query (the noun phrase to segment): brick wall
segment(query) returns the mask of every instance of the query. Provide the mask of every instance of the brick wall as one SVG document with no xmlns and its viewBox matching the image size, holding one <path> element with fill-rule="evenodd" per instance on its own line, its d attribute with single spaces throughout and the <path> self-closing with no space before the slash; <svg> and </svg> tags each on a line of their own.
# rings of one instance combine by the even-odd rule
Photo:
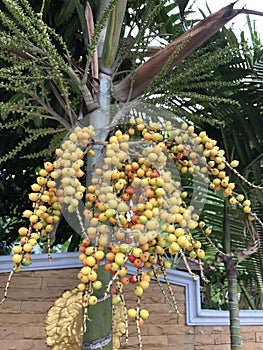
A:
<svg viewBox="0 0 263 350">
<path fill-rule="evenodd" d="M 35 271 L 31 272 L 21 272 L 15 275 L 10 285 L 8 299 L 0 308 L 0 350 L 49 350 L 45 343 L 44 321 L 46 312 L 60 294 L 67 289 L 71 289 L 76 286 L 78 269 L 65 269 L 61 270 Z M 143 307 L 149 310 L 150 316 L 141 329 L 143 340 L 144 350 L 156 349 L 163 350 L 230 350 L 229 339 L 229 331 L 227 326 L 185 326 L 184 307 L 184 287 L 173 286 L 181 316 L 174 313 L 166 303 L 156 284 L 151 283 L 151 287 L 143 294 Z M 263 325 L 261 326 L 242 326 L 243 350 L 263 350 Z M 129 347 L 124 349 L 137 349 L 136 327 L 131 324 L 129 330 L 130 334 Z M 127 300 L 130 307 L 134 306 L 135 300 L 133 293 L 133 286 L 126 286 L 128 290 Z M 2 296 L 8 274 L 0 274 L 0 292 Z"/>
</svg>

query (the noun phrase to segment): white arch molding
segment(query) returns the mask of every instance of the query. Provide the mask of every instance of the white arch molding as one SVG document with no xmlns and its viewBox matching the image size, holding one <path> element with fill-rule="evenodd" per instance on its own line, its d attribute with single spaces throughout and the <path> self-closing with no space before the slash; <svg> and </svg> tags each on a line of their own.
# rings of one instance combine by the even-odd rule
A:
<svg viewBox="0 0 263 350">
<path fill-rule="evenodd" d="M 229 325 L 229 312 L 227 311 L 201 309 L 200 294 L 200 278 L 194 281 L 188 272 L 179 271 L 171 269 L 167 271 L 170 283 L 173 284 L 184 287 L 185 289 L 186 317 L 186 324 L 190 326 L 204 326 Z M 79 253 L 57 253 L 52 255 L 52 262 L 48 262 L 48 254 L 40 254 L 32 255 L 32 265 L 22 268 L 22 271 L 52 270 L 72 268 L 77 268 L 82 266 L 82 265 L 78 258 Z M 263 310 L 240 310 L 240 321 L 241 325 L 263 325 Z M 13 265 L 10 256 L 0 256 L 0 273 L 6 273 L 12 271 Z M 132 274 L 136 269 L 131 264 L 128 269 Z"/>
</svg>

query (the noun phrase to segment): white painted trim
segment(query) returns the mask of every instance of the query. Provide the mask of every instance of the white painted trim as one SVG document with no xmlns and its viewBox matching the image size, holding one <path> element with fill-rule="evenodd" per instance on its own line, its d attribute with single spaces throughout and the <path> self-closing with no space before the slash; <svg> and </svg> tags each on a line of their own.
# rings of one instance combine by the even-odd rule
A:
<svg viewBox="0 0 263 350">
<path fill-rule="evenodd" d="M 169 283 L 181 286 L 185 288 L 186 312 L 186 324 L 190 326 L 204 326 L 225 325 L 229 325 L 229 312 L 227 311 L 211 310 L 201 309 L 200 294 L 200 282 L 199 278 L 194 281 L 190 275 L 186 272 L 174 270 L 168 270 Z M 79 253 L 57 253 L 52 255 L 52 262 L 48 262 L 48 254 L 40 254 L 32 255 L 32 265 L 27 267 L 23 267 L 23 271 L 50 270 L 68 268 L 77 268 L 82 266 L 78 258 Z M 263 325 L 263 310 L 240 310 L 240 319 L 241 325 Z M 13 265 L 10 256 L 0 256 L 0 273 L 11 272 Z M 130 265 L 128 270 L 132 273 L 136 273 L 136 268 L 132 265 Z"/>
<path fill-rule="evenodd" d="M 81 267 L 81 263 L 78 259 L 79 253 L 58 253 L 52 254 L 52 262 L 48 262 L 48 254 L 32 254 L 31 256 L 32 264 L 29 266 L 23 266 L 21 270 L 22 271 L 48 270 L 60 269 L 67 268 L 74 268 Z M 0 273 L 9 272 L 13 269 L 13 264 L 10 256 L 0 256 Z"/>
</svg>

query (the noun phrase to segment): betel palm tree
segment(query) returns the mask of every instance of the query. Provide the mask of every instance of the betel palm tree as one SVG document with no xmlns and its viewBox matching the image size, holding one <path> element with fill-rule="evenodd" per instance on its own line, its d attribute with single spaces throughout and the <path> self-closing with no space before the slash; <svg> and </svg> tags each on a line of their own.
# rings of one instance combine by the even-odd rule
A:
<svg viewBox="0 0 263 350">
<path fill-rule="evenodd" d="M 262 205 L 262 174 L 261 168 L 263 151 L 262 146 L 261 120 L 262 112 L 260 108 L 262 80 L 260 76 L 260 63 L 254 67 L 250 63 L 262 56 L 262 49 L 258 44 L 256 55 L 252 56 L 251 52 L 246 52 L 237 61 L 232 63 L 232 67 L 238 63 L 245 66 L 248 70 L 243 77 L 240 85 L 233 89 L 227 89 L 227 96 L 231 95 L 234 100 L 238 102 L 239 106 L 230 106 L 214 103 L 200 110 L 200 106 L 196 106 L 194 100 L 184 102 L 184 106 L 189 113 L 187 117 L 191 119 L 191 112 L 195 110 L 194 120 L 211 135 L 218 140 L 221 147 L 226 150 L 228 159 L 235 158 L 240 159 L 239 171 L 244 178 L 237 182 L 239 191 L 243 192 L 246 198 L 252 197 L 260 217 Z M 218 254 L 218 259 L 224 262 L 226 276 L 228 283 L 228 299 L 230 312 L 231 338 L 232 349 L 237 349 L 241 347 L 240 327 L 238 319 L 238 287 L 245 297 L 250 308 L 262 308 L 262 248 L 259 243 L 262 231 L 260 227 L 229 210 L 228 203 L 215 195 L 208 198 L 207 207 L 202 213 L 207 221 L 213 223 L 215 240 L 224 253 Z M 229 77 L 233 74 L 236 74 L 234 70 L 222 65 L 218 73 Z M 211 124 L 211 116 L 216 117 L 216 123 Z M 248 289 L 254 291 L 249 298 Z M 226 91 L 221 90 L 223 96 Z M 168 103 L 173 103 L 172 98 Z M 203 117 L 198 119 L 198 115 Z"/>
<path fill-rule="evenodd" d="M 25 126 L 28 138 L 2 158 L 2 162 L 6 161 L 17 154 L 21 149 L 41 136 L 56 133 L 62 135 L 82 117 L 88 114 L 90 122 L 97 128 L 103 128 L 111 122 L 105 118 L 102 125 L 96 113 L 99 106 L 106 109 L 114 99 L 117 103 L 123 103 L 139 96 L 150 97 L 153 93 L 158 94 L 160 103 L 160 95 L 169 97 L 165 92 L 164 78 L 168 73 L 176 80 L 174 67 L 192 53 L 216 33 L 226 23 L 237 14 L 249 11 L 243 10 L 236 10 L 230 5 L 210 16 L 176 39 L 166 36 L 170 43 L 155 53 L 147 62 L 145 58 L 149 51 L 146 39 L 160 34 L 163 17 L 167 17 L 172 5 L 164 7 L 166 1 L 156 1 L 156 6 L 147 7 L 148 3 L 122 1 L 116 5 L 117 1 L 101 1 L 98 8 L 96 1 L 84 7 L 80 1 L 68 1 L 68 7 L 62 10 L 68 14 L 76 8 L 88 48 L 87 57 L 76 55 L 75 49 L 79 41 L 74 39 L 75 45 L 70 52 L 59 36 L 43 22 L 45 6 L 44 0 L 37 17 L 26 0 L 12 1 L 4 0 L 5 11 L 0 11 L 2 52 L 1 57 L 3 64 L 0 73 L 2 81 L 0 87 L 7 94 L 1 105 L 3 113 L 11 119 L 9 127 L 15 127 L 19 123 Z M 53 124 L 48 128 L 41 127 L 36 133 L 31 124 L 31 118 L 36 117 L 50 119 Z M 128 23 L 139 30 L 135 38 L 125 37 L 124 18 L 128 19 Z M 210 102 L 226 101 L 230 103 L 231 99 L 195 93 L 196 98 Z M 218 64 L 223 58 L 226 62 L 231 57 L 231 50 L 227 50 L 215 53 L 214 58 Z M 84 336 L 84 342 L 89 343 L 95 341 L 87 331 Z M 181 7 L 181 15 L 186 4 L 185 0 L 177 2 Z M 106 335 L 103 328 L 96 338 L 102 338 Z M 211 59 L 206 55 L 203 62 L 212 64 Z M 179 97 L 190 97 L 187 89 Z M 159 89 L 161 82 L 164 89 L 161 95 Z M 190 65 L 185 75 L 191 75 Z M 58 125 L 62 126 L 60 130 L 56 130 Z M 105 348 L 110 347 L 110 342 Z M 195 88 L 198 89 L 198 81 Z M 171 91 L 171 97 L 175 92 Z"/>
</svg>

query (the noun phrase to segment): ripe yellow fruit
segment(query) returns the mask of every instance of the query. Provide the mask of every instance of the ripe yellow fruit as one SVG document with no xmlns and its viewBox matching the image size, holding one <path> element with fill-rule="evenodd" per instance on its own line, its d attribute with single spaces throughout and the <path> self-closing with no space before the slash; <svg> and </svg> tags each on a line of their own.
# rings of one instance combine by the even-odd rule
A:
<svg viewBox="0 0 263 350">
<path fill-rule="evenodd" d="M 38 220 L 38 216 L 36 215 L 32 215 L 29 217 L 29 221 L 32 223 L 36 223 Z"/>
<path fill-rule="evenodd" d="M 160 197 L 165 195 L 165 190 L 162 188 L 157 188 L 155 191 L 156 196 L 159 197 Z"/>
<path fill-rule="evenodd" d="M 28 195 L 29 199 L 29 200 L 33 201 L 37 201 L 38 199 L 38 195 L 39 197 L 38 193 L 31 193 Z"/>
<path fill-rule="evenodd" d="M 89 305 L 93 305 L 97 304 L 97 297 L 93 295 L 88 298 L 88 303 Z"/>
<path fill-rule="evenodd" d="M 51 224 L 48 224 L 45 228 L 46 232 L 48 232 L 48 233 L 52 231 L 54 228 L 55 227 Z"/>
<path fill-rule="evenodd" d="M 104 258 L 104 254 L 105 255 L 103 251 L 98 251 L 100 250 L 96 251 L 97 252 L 93 255 L 96 260 L 102 260 Z"/>
<path fill-rule="evenodd" d="M 85 249 L 85 254 L 89 256 L 90 255 L 94 254 L 95 250 L 96 249 L 92 246 L 88 247 Z"/>
<path fill-rule="evenodd" d="M 39 230 L 43 227 L 43 226 L 42 222 L 36 222 L 33 226 L 34 229 Z"/>
<path fill-rule="evenodd" d="M 86 262 L 87 266 L 91 267 L 95 266 L 96 262 L 95 258 L 93 256 L 89 256 L 86 258 Z"/>
<path fill-rule="evenodd" d="M 142 250 L 139 248 L 134 248 L 132 252 L 133 256 L 136 256 L 134 257 L 139 258 L 142 253 Z"/>
<path fill-rule="evenodd" d="M 232 160 L 234 161 L 231 161 L 230 166 L 234 168 L 238 166 L 239 165 L 239 161 L 236 160 Z"/>
<path fill-rule="evenodd" d="M 88 274 L 88 276 L 89 280 L 93 282 L 97 281 L 97 277 L 98 279 L 97 274 L 95 271 L 91 270 Z"/>
<path fill-rule="evenodd" d="M 45 169 L 41 169 L 39 172 L 39 175 L 43 177 L 46 177 L 48 173 L 47 172 Z"/>
<path fill-rule="evenodd" d="M 179 237 L 185 234 L 183 233 L 185 232 L 183 228 L 177 228 L 176 230 L 175 228 L 174 235 L 175 233 L 176 237 Z"/>
<path fill-rule="evenodd" d="M 28 229 L 25 227 L 20 227 L 18 231 L 19 235 L 24 236 L 28 233 Z"/>
<path fill-rule="evenodd" d="M 205 234 L 208 235 L 210 235 L 212 231 L 212 229 L 210 228 L 206 228 L 205 230 Z"/>
<path fill-rule="evenodd" d="M 111 263 L 110 267 L 111 265 L 111 271 L 115 271 L 114 272 L 118 271 L 120 267 L 117 263 L 113 262 L 114 263 Z"/>
<path fill-rule="evenodd" d="M 200 241 L 196 241 L 192 243 L 194 248 L 196 249 L 200 249 L 202 245 Z"/>
<path fill-rule="evenodd" d="M 200 249 L 197 249 L 196 253 L 197 257 L 201 259 L 204 258 L 205 254 L 204 250 Z"/>
<path fill-rule="evenodd" d="M 134 294 L 139 297 L 143 295 L 143 291 L 144 291 L 142 287 L 140 286 L 136 286 L 134 290 Z M 146 282 L 148 281 L 143 281 Z"/>
<path fill-rule="evenodd" d="M 186 248 L 188 247 L 189 243 L 189 241 L 186 236 L 180 236 L 179 238 L 178 236 L 177 242 L 181 247 Z"/>
<path fill-rule="evenodd" d="M 40 176 L 37 178 L 37 184 L 41 186 L 43 186 L 45 184 L 46 180 L 44 177 Z"/>
<path fill-rule="evenodd" d="M 129 308 L 127 312 L 129 317 L 132 318 L 136 318 L 137 314 L 137 311 L 136 310 L 131 308 L 130 310 Z"/>
<path fill-rule="evenodd" d="M 37 240 L 39 239 L 39 234 L 35 232 L 34 231 L 31 235 L 31 238 Z"/>
<path fill-rule="evenodd" d="M 28 242 L 30 244 L 33 246 L 35 246 L 37 244 L 37 240 L 33 238 L 30 238 Z"/>
<path fill-rule="evenodd" d="M 79 255 L 78 258 L 80 261 L 83 261 L 86 257 L 87 256 L 83 253 Z"/>
<path fill-rule="evenodd" d="M 12 261 L 16 264 L 19 264 L 22 260 L 22 256 L 18 254 L 14 254 L 12 257 Z"/>
<path fill-rule="evenodd" d="M 141 280 L 143 281 L 140 281 L 139 286 L 144 290 L 148 289 L 149 287 L 149 282 L 145 280 Z"/>
<path fill-rule="evenodd" d="M 30 252 L 31 251 L 33 247 L 30 243 L 27 243 L 23 245 L 23 250 L 26 252 Z"/>
<path fill-rule="evenodd" d="M 202 228 L 206 227 L 205 226 L 205 222 L 204 221 L 200 221 L 199 223 L 199 227 Z"/>
<path fill-rule="evenodd" d="M 31 210 L 26 210 L 23 212 L 23 216 L 27 218 L 28 218 L 33 214 Z"/>
<path fill-rule="evenodd" d="M 17 245 L 12 248 L 13 253 L 18 254 L 22 252 L 22 247 L 19 245 Z"/>
<path fill-rule="evenodd" d="M 165 269 L 167 269 L 171 268 L 171 264 L 172 265 L 169 261 L 165 261 L 164 265 Z"/>
<path fill-rule="evenodd" d="M 229 202 L 231 205 L 235 205 L 237 202 L 236 198 L 235 197 L 231 197 L 229 200 Z"/>
<path fill-rule="evenodd" d="M 85 290 L 86 286 L 84 283 L 79 283 L 77 287 L 79 291 L 83 292 Z"/>
<path fill-rule="evenodd" d="M 140 316 L 142 319 L 146 319 L 149 317 L 149 313 L 148 310 L 144 309 L 143 309 L 141 310 L 140 311 Z"/>
<path fill-rule="evenodd" d="M 90 273 L 91 269 L 89 266 L 84 266 L 86 267 L 83 267 L 80 271 L 81 274 L 86 275 L 86 276 Z"/>
<path fill-rule="evenodd" d="M 41 201 L 45 202 L 49 202 L 50 200 L 50 199 L 49 195 L 41 195 L 40 199 L 41 197 Z"/>
<path fill-rule="evenodd" d="M 249 206 L 244 206 L 243 209 L 244 213 L 248 214 L 251 213 L 251 207 Z"/>
</svg>

